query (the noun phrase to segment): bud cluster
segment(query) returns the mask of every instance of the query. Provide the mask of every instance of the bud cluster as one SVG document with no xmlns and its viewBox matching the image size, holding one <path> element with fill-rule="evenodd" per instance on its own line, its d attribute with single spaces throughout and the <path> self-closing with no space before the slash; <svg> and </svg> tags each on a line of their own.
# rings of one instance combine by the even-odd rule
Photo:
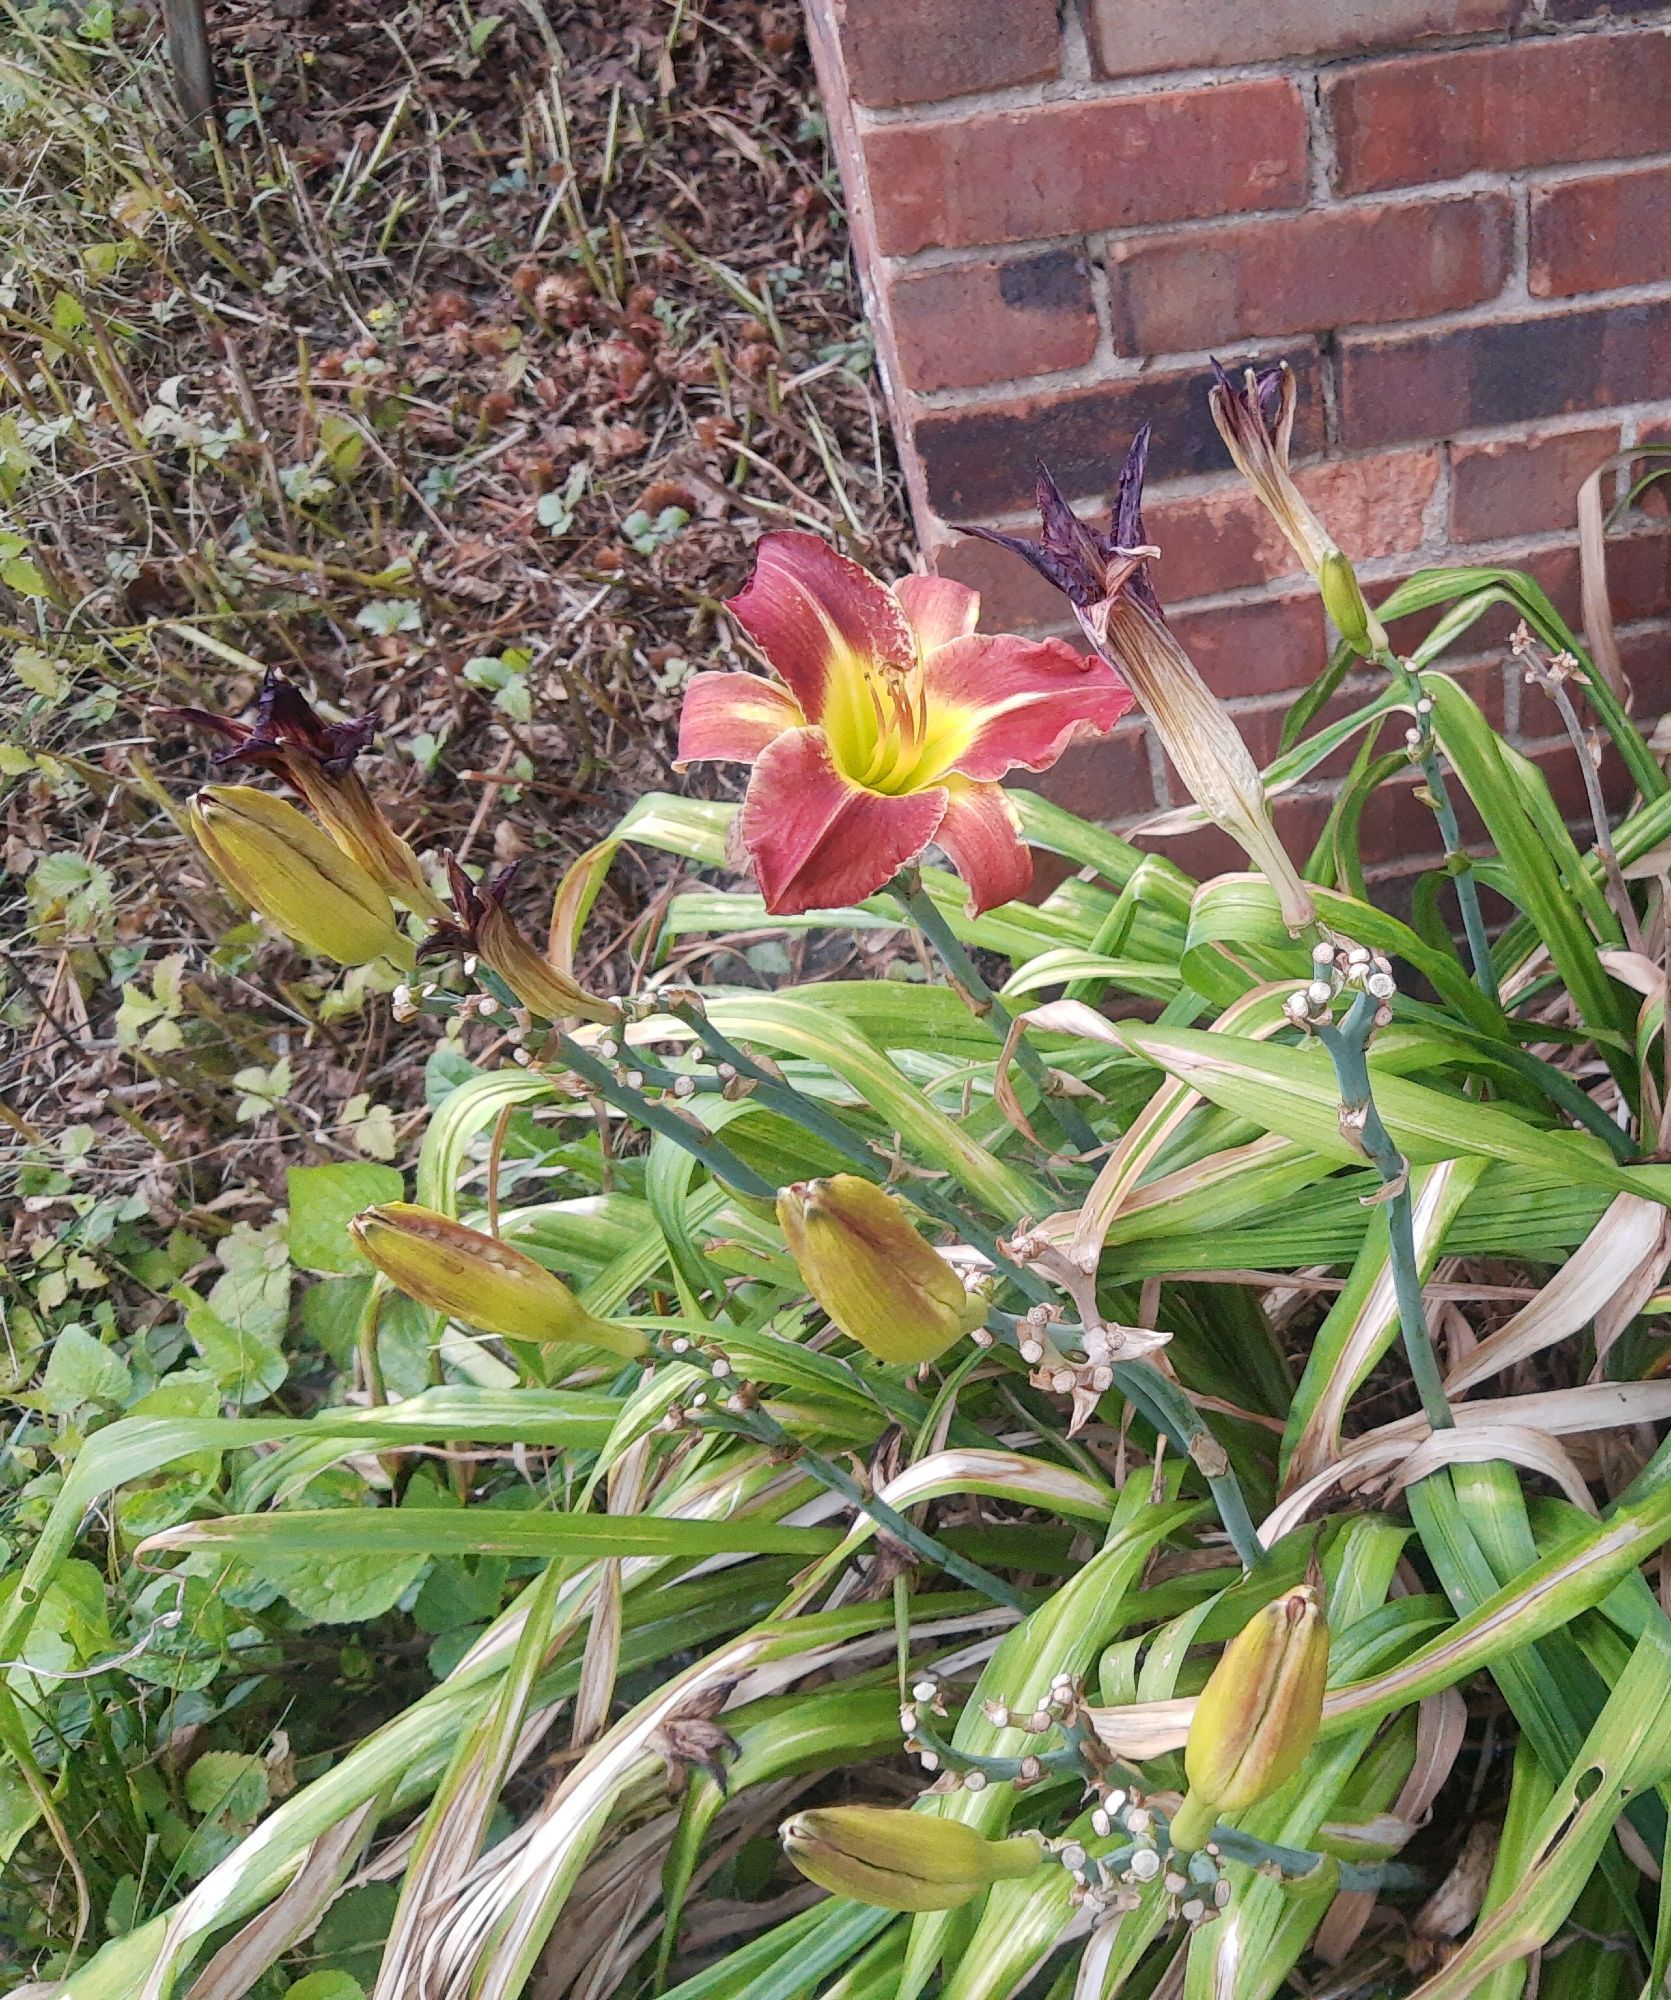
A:
<svg viewBox="0 0 1671 2000">
<path fill-rule="evenodd" d="M 1424 761 L 1432 746 L 1434 704 L 1431 697 L 1422 694 L 1413 705 L 1416 721 L 1405 733 L 1405 743 L 1412 762 Z"/>
<path fill-rule="evenodd" d="M 747 1415 L 758 1404 L 758 1388 L 735 1377 L 731 1361 L 722 1352 L 683 1334 L 653 1342 L 653 1357 L 683 1364 L 705 1372 L 714 1388 L 696 1389 L 686 1400 L 670 1404 L 660 1420 L 660 1429 L 671 1434 L 698 1425 L 705 1409 L 722 1409 L 736 1416 Z"/>
<path fill-rule="evenodd" d="M 1305 987 L 1287 996 L 1283 1011 L 1291 1023 L 1308 1030 L 1332 1022 L 1335 1007 L 1345 993 L 1365 993 L 1377 1002 L 1373 1026 L 1384 1027 L 1392 1020 L 1390 1002 L 1397 989 L 1390 962 L 1383 954 L 1339 940 L 1323 940 L 1313 948 L 1313 977 Z"/>
</svg>

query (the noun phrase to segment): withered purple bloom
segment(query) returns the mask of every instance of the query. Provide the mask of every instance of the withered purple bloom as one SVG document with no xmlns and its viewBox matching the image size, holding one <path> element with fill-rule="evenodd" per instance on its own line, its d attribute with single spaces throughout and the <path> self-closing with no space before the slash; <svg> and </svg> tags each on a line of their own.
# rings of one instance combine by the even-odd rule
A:
<svg viewBox="0 0 1671 2000">
<path fill-rule="evenodd" d="M 273 667 L 266 673 L 252 724 L 194 707 L 165 708 L 155 712 L 161 717 L 205 730 L 226 739 L 229 747 L 216 753 L 213 760 L 217 767 L 246 762 L 274 772 L 303 790 L 293 774 L 304 758 L 319 766 L 330 777 L 341 777 L 352 769 L 355 758 L 368 747 L 376 725 L 370 716 L 328 724 L 300 691 Z"/>
<path fill-rule="evenodd" d="M 205 730 L 227 742 L 212 760 L 218 766 L 249 764 L 277 775 L 303 797 L 337 845 L 364 869 L 389 896 L 416 914 L 433 921 L 446 915 L 409 844 L 397 834 L 352 766 L 370 742 L 375 725 L 371 717 L 327 723 L 299 690 L 275 669 L 268 669 L 252 723 L 197 708 L 168 708 L 154 712 L 161 718 Z"/>
<path fill-rule="evenodd" d="M 1144 425 L 1126 455 L 1106 535 L 1076 517 L 1047 471 L 1040 470 L 1039 497 L 1044 533 L 1039 543 L 982 529 L 968 530 L 1019 554 L 1068 596 L 1087 641 L 1130 685 L 1197 804 L 1206 816 L 1237 840 L 1278 894 L 1284 920 L 1295 932 L 1313 921 L 1315 913 L 1309 893 L 1276 835 L 1257 766 L 1227 711 L 1208 688 L 1168 625 L 1147 570 L 1160 551 L 1143 539 L 1142 496 L 1150 433 Z"/>
<path fill-rule="evenodd" d="M 619 1021 L 621 1011 L 612 1001 L 590 993 L 541 954 L 517 926 L 503 903 L 517 865 L 513 864 L 482 883 L 474 883 L 451 852 L 445 857 L 456 915 L 438 921 L 418 950 L 420 960 L 469 953 L 478 957 L 531 1013 L 550 1020 Z"/>
<path fill-rule="evenodd" d="M 1106 535 L 1078 518 L 1048 468 L 1041 461 L 1037 467 L 1036 497 L 1043 532 L 1039 542 L 975 525 L 959 525 L 959 531 L 985 539 L 1022 557 L 1082 611 L 1125 588 L 1158 613 L 1159 605 L 1146 574 L 1146 562 L 1160 552 L 1144 541 L 1142 495 L 1152 428 L 1146 424 L 1134 435 L 1122 469 Z"/>
</svg>

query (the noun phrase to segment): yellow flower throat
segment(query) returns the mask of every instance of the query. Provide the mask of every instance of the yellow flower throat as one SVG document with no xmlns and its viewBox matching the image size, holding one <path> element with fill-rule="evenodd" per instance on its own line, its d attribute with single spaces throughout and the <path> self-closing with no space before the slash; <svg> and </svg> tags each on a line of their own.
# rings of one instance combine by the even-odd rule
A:
<svg viewBox="0 0 1671 2000">
<path fill-rule="evenodd" d="M 940 782 L 970 734 L 959 711 L 929 701 L 920 664 L 906 666 L 849 655 L 833 671 L 822 722 L 836 768 L 850 781 L 876 793 L 898 797 Z"/>
</svg>

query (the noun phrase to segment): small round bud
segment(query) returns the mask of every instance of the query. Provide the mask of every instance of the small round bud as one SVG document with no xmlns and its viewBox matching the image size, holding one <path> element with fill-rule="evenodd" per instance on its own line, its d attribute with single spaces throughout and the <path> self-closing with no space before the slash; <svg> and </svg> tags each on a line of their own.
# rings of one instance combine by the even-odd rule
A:
<svg viewBox="0 0 1671 2000">
<path fill-rule="evenodd" d="M 1087 1856 L 1085 1848 L 1077 1842 L 1069 1842 L 1061 1848 L 1059 1856 L 1063 1866 L 1073 1872 L 1081 1871 L 1086 1866 Z"/>
<path fill-rule="evenodd" d="M 1333 998 L 1333 989 L 1329 982 L 1319 980 L 1309 983 L 1305 996 L 1311 1010 L 1320 1010 L 1328 1006 Z"/>
<path fill-rule="evenodd" d="M 1139 1882 L 1148 1882 L 1155 1880 L 1161 1872 L 1162 1864 L 1160 1856 L 1155 1850 L 1145 1848 L 1137 1851 L 1132 1857 L 1129 1872 Z"/>
<path fill-rule="evenodd" d="M 978 1792 L 984 1789 L 988 1781 L 985 1773 L 977 1769 L 963 1774 L 963 1784 L 965 1789 L 971 1792 Z"/>
</svg>

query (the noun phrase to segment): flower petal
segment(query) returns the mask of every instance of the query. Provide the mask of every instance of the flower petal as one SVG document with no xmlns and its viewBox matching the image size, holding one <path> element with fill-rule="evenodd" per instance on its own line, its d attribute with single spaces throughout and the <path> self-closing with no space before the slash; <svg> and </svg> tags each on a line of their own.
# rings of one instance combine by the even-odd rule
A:
<svg viewBox="0 0 1671 2000">
<path fill-rule="evenodd" d="M 1063 640 L 1031 641 L 1008 635 L 972 635 L 945 646 L 924 664 L 924 687 L 937 732 L 943 732 L 949 750 L 942 767 L 978 781 L 995 780 L 1017 765 L 1035 771 L 1049 767 L 1080 736 L 1107 733 L 1134 704 L 1131 690 L 1106 662 L 1079 654 Z"/>
<path fill-rule="evenodd" d="M 676 769 L 694 761 L 717 760 L 753 761 L 765 746 L 786 730 L 803 726 L 805 719 L 797 703 L 782 687 L 761 677 L 744 673 L 702 672 L 694 676 L 686 687 L 681 710 Z"/>
<path fill-rule="evenodd" d="M 955 779 L 948 785 L 946 810 L 934 837 L 969 888 L 968 913 L 972 916 L 1023 896 L 1031 885 L 1033 870 L 1031 852 L 1021 837 L 1019 819 L 1003 788 L 996 784 L 960 782 Z"/>
<path fill-rule="evenodd" d="M 933 840 L 946 803 L 946 791 L 939 787 L 899 796 L 878 795 L 854 784 L 835 770 L 823 732 L 811 726 L 783 733 L 759 755 L 740 816 L 742 838 L 753 860 L 767 910 L 782 915 L 845 906 L 874 893 Z"/>
<path fill-rule="evenodd" d="M 766 534 L 758 545 L 754 571 L 748 586 L 727 605 L 789 688 L 810 721 L 820 721 L 830 677 L 869 658 L 908 666 L 915 658 L 915 640 L 896 596 L 867 571 L 812 534 L 789 531 Z"/>
<path fill-rule="evenodd" d="M 979 617 L 980 593 L 953 579 L 921 574 L 907 574 L 892 587 L 923 657 L 952 641 L 973 634 Z"/>
</svg>

